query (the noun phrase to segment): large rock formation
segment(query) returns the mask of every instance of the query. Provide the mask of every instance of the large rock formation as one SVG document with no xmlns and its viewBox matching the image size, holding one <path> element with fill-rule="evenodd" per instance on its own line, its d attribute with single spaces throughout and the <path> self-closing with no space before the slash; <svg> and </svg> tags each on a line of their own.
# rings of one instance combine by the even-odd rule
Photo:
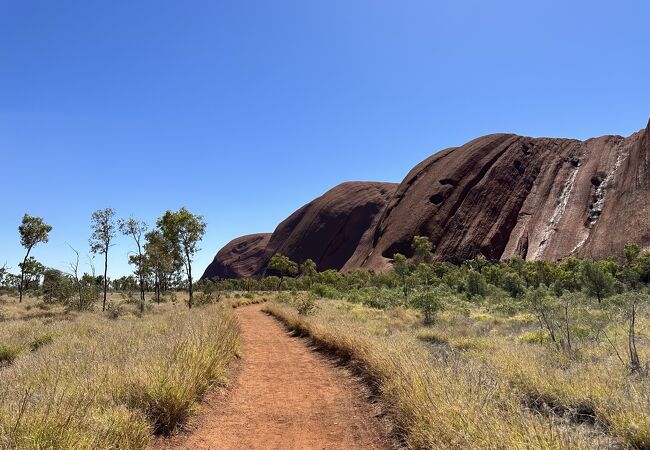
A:
<svg viewBox="0 0 650 450">
<path fill-rule="evenodd" d="M 204 273 L 202 278 L 213 278 L 258 277 L 264 274 L 269 259 L 276 253 L 280 253 L 299 263 L 309 259 L 315 260 L 318 270 L 341 269 L 357 248 L 361 238 L 368 229 L 374 226 L 376 220 L 397 187 L 396 183 L 360 182 L 348 182 L 340 184 L 296 211 L 278 226 L 272 235 L 251 235 L 235 239 L 220 250 L 212 263 Z"/>
<path fill-rule="evenodd" d="M 264 267 L 262 267 L 265 249 L 271 237 L 271 233 L 260 233 L 256 234 L 247 235 L 234 239 L 224 246 L 217 254 L 212 262 L 206 269 L 202 278 L 249 278 L 257 276 Z"/>
<path fill-rule="evenodd" d="M 606 136 L 585 140 L 524 137 L 510 134 L 498 134 L 481 137 L 461 146 L 440 151 L 416 166 L 395 190 L 392 184 L 348 183 L 341 185 L 297 211 L 279 226 L 271 238 L 262 258 L 262 267 L 274 252 L 280 252 L 300 261 L 310 257 L 319 263 L 319 269 L 333 268 L 347 270 L 361 267 L 377 270 L 386 270 L 394 253 L 412 254 L 410 244 L 414 235 L 428 236 L 434 244 L 436 259 L 458 261 L 480 255 L 490 259 L 505 259 L 517 255 L 527 259 L 555 260 L 569 256 L 600 258 L 621 254 L 625 242 L 635 242 L 650 249 L 650 122 L 647 128 L 626 138 L 619 136 Z"/>
</svg>

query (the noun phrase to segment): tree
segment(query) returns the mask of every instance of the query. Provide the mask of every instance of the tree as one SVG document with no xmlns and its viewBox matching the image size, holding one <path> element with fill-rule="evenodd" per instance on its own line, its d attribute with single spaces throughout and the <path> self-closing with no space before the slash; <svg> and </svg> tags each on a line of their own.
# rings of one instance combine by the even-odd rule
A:
<svg viewBox="0 0 650 450">
<path fill-rule="evenodd" d="M 509 293 L 511 297 L 515 298 L 519 297 L 525 293 L 525 288 L 523 282 L 521 278 L 517 273 L 508 271 L 503 275 L 502 288 Z"/>
<path fill-rule="evenodd" d="M 311 287 L 312 281 L 317 272 L 317 266 L 315 262 L 311 259 L 306 259 L 300 266 L 300 272 L 301 276 L 307 280 L 309 286 Z"/>
<path fill-rule="evenodd" d="M 442 310 L 443 306 L 441 298 L 444 293 L 448 293 L 449 288 L 445 285 L 440 285 L 434 289 L 428 289 L 417 294 L 415 296 L 413 303 L 415 307 L 421 310 L 424 316 L 424 325 L 429 326 L 435 322 L 435 316 L 438 311 Z"/>
<path fill-rule="evenodd" d="M 53 227 L 49 225 L 41 218 L 25 214 L 18 228 L 21 239 L 21 245 L 27 250 L 21 266 L 21 272 L 19 292 L 19 302 L 22 302 L 24 288 L 25 272 L 26 265 L 31 251 L 37 244 L 49 242 L 49 234 Z"/>
<path fill-rule="evenodd" d="M 633 243 L 629 243 L 624 246 L 624 255 L 626 264 L 633 264 L 640 253 L 640 249 L 639 245 Z"/>
<path fill-rule="evenodd" d="M 433 258 L 433 245 L 429 239 L 429 238 L 422 236 L 414 236 L 412 243 L 412 248 L 414 252 L 415 262 L 418 263 L 430 263 Z"/>
<path fill-rule="evenodd" d="M 144 312 L 145 300 L 145 284 L 144 279 L 145 267 L 145 259 L 143 254 L 142 239 L 147 230 L 147 224 L 132 217 L 128 219 L 119 219 L 119 229 L 123 235 L 131 236 L 135 241 L 137 248 L 137 253 L 134 258 L 130 258 L 130 263 L 135 263 L 139 279 L 140 289 L 140 306 L 141 312 Z"/>
<path fill-rule="evenodd" d="M 636 344 L 637 340 L 636 326 L 639 315 L 639 309 L 644 305 L 650 303 L 650 295 L 640 291 L 632 291 L 617 295 L 607 301 L 616 308 L 621 314 L 628 326 L 628 337 L 627 342 L 629 363 L 629 367 L 632 372 L 639 372 L 642 368 L 642 364 L 638 353 Z M 617 350 L 617 355 L 621 358 Z"/>
<path fill-rule="evenodd" d="M 29 290 L 31 282 L 35 282 L 37 288 L 41 277 L 45 271 L 45 266 L 39 262 L 33 257 L 29 257 L 27 260 L 22 263 L 19 263 L 19 267 L 21 270 L 22 278 L 24 281 L 23 286 L 23 290 L 25 291 Z"/>
<path fill-rule="evenodd" d="M 405 302 L 408 302 L 408 282 L 407 278 L 410 272 L 410 265 L 409 265 L 406 257 L 399 253 L 394 254 L 392 264 L 396 274 L 398 275 L 401 281 Z"/>
<path fill-rule="evenodd" d="M 115 236 L 115 225 L 114 218 L 115 212 L 111 207 L 106 209 L 98 210 L 92 213 L 92 218 L 91 227 L 93 232 L 89 241 L 92 254 L 104 254 L 104 268 L 103 291 L 103 296 L 102 311 L 106 310 L 106 305 L 108 282 L 107 274 L 108 260 L 108 253 L 112 240 Z"/>
<path fill-rule="evenodd" d="M 317 272 L 317 267 L 315 262 L 311 259 L 306 259 L 300 266 L 300 272 L 302 276 L 312 276 L 316 274 Z"/>
<path fill-rule="evenodd" d="M 6 263 L 1 267 L 0 268 L 0 287 L 4 287 L 6 284 L 5 278 L 8 274 L 7 270 Z"/>
<path fill-rule="evenodd" d="M 193 294 L 192 267 L 192 260 L 195 254 L 200 250 L 198 244 L 201 240 L 205 232 L 206 226 L 202 216 L 193 214 L 184 207 L 177 212 L 167 211 L 157 222 L 157 226 L 161 229 L 163 235 L 173 246 L 175 257 L 180 260 L 185 268 L 188 280 L 189 292 L 188 308 L 192 307 Z"/>
<path fill-rule="evenodd" d="M 650 252 L 643 252 L 637 257 L 633 267 L 638 274 L 640 281 L 644 283 L 650 283 Z"/>
<path fill-rule="evenodd" d="M 435 273 L 431 265 L 423 262 L 416 265 L 416 274 L 419 281 L 422 285 L 428 286 L 432 283 L 435 278 Z"/>
<path fill-rule="evenodd" d="M 73 282 L 71 277 L 59 270 L 49 268 L 44 271 L 42 288 L 44 301 L 46 303 L 52 303 L 57 302 L 65 304 L 70 300 L 74 289 Z"/>
<path fill-rule="evenodd" d="M 269 262 L 267 268 L 272 271 L 278 274 L 279 278 L 279 282 L 277 286 L 277 290 L 280 290 L 282 284 L 285 276 L 295 276 L 298 272 L 298 265 L 288 257 L 280 254 L 281 253 L 277 253 L 272 256 Z"/>
<path fill-rule="evenodd" d="M 168 275 L 174 271 L 174 261 L 172 244 L 164 238 L 163 234 L 158 229 L 145 234 L 145 246 L 144 244 L 146 265 L 153 272 L 154 278 L 154 285 L 157 304 L 160 303 L 161 286 Z"/>
<path fill-rule="evenodd" d="M 473 269 L 470 269 L 467 274 L 467 292 L 470 297 L 475 296 L 479 296 L 484 297 L 487 291 L 487 284 L 484 278 L 481 273 Z"/>
<path fill-rule="evenodd" d="M 582 265 L 582 279 L 588 295 L 592 297 L 596 297 L 599 304 L 601 303 L 602 299 L 612 294 L 614 287 L 614 279 L 609 273 L 602 269 L 600 265 L 593 261 L 585 260 Z"/>
</svg>

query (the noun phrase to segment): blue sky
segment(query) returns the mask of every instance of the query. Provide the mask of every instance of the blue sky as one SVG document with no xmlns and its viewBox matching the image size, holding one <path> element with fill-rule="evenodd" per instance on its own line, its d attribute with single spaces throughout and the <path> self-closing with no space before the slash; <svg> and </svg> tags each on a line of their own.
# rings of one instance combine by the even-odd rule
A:
<svg viewBox="0 0 650 450">
<path fill-rule="evenodd" d="M 584 138 L 604 134 L 629 134 L 645 126 L 650 114 L 649 2 L 645 1 L 478 1 L 386 0 L 166 1 L 0 0 L 0 184 L 3 200 L 0 209 L 0 258 L 15 269 L 23 254 L 16 230 L 23 213 L 42 216 L 54 226 L 49 243 L 36 248 L 34 255 L 46 265 L 65 269 L 72 255 L 67 243 L 86 253 L 91 211 L 111 205 L 122 216 L 134 215 L 151 223 L 166 210 L 184 206 L 204 216 L 209 227 L 194 266 L 200 273 L 221 246 L 235 236 L 271 230 L 295 209 L 343 180 L 400 181 L 412 166 L 436 151 L 493 132 Z M 134 249 L 126 238 L 119 238 L 111 251 L 109 273 L 113 278 L 130 272 L 126 254 Z"/>
</svg>

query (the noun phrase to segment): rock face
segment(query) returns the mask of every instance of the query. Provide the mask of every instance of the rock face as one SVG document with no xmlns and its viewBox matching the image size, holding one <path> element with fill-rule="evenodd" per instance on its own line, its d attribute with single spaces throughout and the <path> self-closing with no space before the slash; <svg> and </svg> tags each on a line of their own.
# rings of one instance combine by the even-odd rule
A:
<svg viewBox="0 0 650 450">
<path fill-rule="evenodd" d="M 271 233 L 261 233 L 243 236 L 232 240 L 219 251 L 212 262 L 203 273 L 202 278 L 249 278 L 257 276 L 260 272 L 262 262 L 265 249 L 271 237 Z"/>
<path fill-rule="evenodd" d="M 316 263 L 318 270 L 341 269 L 357 248 L 362 237 L 374 224 L 398 185 L 394 183 L 362 182 L 346 182 L 335 187 L 299 209 L 281 223 L 272 234 L 258 234 L 240 237 L 232 241 L 219 251 L 214 260 L 206 270 L 202 278 L 215 278 L 261 277 L 264 273 L 268 262 L 274 253 L 280 253 L 299 263 L 312 258 Z"/>
<path fill-rule="evenodd" d="M 341 269 L 356 250 L 364 234 L 375 225 L 376 220 L 397 188 L 396 183 L 361 182 L 346 182 L 337 186 L 298 210 L 278 225 L 267 246 L 264 257 L 265 263 L 276 253 L 280 253 L 299 263 L 311 258 L 316 263 L 318 270 Z"/>
<path fill-rule="evenodd" d="M 360 267 L 377 270 L 386 270 L 396 252 L 411 256 L 410 244 L 414 235 L 428 236 L 435 247 L 435 257 L 441 260 L 458 261 L 482 255 L 489 259 L 506 259 L 516 255 L 529 259 L 557 260 L 568 256 L 599 258 L 621 254 L 625 243 L 634 242 L 650 249 L 650 122 L 647 128 L 628 137 L 604 136 L 586 140 L 523 137 L 510 134 L 497 134 L 481 137 L 461 146 L 440 151 L 414 167 L 399 186 L 382 183 L 347 183 L 335 188 L 299 210 L 277 227 L 264 253 L 262 265 L 277 251 L 300 261 L 310 257 L 317 262 L 319 270 L 330 268 L 348 270 Z"/>
</svg>

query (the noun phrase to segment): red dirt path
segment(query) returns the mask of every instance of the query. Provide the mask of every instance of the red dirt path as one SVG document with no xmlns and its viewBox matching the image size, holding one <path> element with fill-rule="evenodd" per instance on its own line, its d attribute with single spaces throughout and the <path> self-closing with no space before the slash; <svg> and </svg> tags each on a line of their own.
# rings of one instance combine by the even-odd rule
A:
<svg viewBox="0 0 650 450">
<path fill-rule="evenodd" d="M 260 304 L 237 309 L 235 313 L 241 325 L 243 358 L 238 367 L 233 385 L 226 393 L 214 393 L 206 398 L 187 432 L 171 439 L 157 442 L 156 448 L 168 450 L 183 449 L 301 449 L 388 449 L 393 447 L 378 416 L 378 408 L 369 401 L 367 391 L 348 371 L 308 347 L 306 340 L 289 336 L 283 327 L 274 319 L 262 312 Z"/>
</svg>

